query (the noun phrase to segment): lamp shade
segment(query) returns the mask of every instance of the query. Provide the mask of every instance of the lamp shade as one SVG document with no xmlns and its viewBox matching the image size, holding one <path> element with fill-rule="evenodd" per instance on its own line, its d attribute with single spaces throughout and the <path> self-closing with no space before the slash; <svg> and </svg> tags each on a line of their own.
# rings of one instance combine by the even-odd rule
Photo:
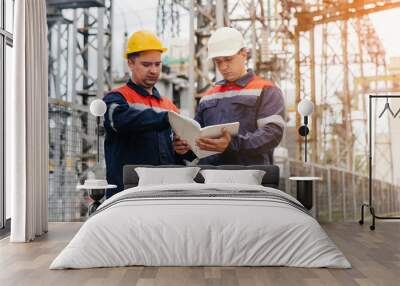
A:
<svg viewBox="0 0 400 286">
<path fill-rule="evenodd" d="M 303 116 L 308 116 L 312 114 L 314 108 L 314 104 L 309 100 L 307 99 L 302 99 L 298 105 L 298 112 Z"/>
<path fill-rule="evenodd" d="M 95 99 L 97 100 L 93 100 L 90 105 L 90 111 L 92 115 L 97 116 L 102 116 L 105 114 L 107 107 L 104 101 L 100 99 Z"/>
</svg>

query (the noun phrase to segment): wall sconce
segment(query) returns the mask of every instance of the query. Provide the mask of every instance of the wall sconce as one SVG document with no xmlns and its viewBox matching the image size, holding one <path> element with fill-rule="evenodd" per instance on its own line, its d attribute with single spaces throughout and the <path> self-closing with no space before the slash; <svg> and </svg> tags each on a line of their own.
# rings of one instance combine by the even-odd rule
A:
<svg viewBox="0 0 400 286">
<path fill-rule="evenodd" d="M 304 125 L 301 126 L 298 131 L 301 136 L 305 137 L 305 154 L 304 159 L 305 157 L 305 162 L 307 162 L 307 135 L 309 134 L 308 121 L 308 116 L 309 116 L 313 113 L 314 105 L 311 101 L 307 99 L 302 99 L 298 105 L 298 111 L 302 116 L 304 121 Z"/>
<path fill-rule="evenodd" d="M 96 131 L 97 135 L 97 152 L 96 159 L 97 157 L 97 162 L 99 165 L 99 156 L 100 142 L 99 137 L 100 139 L 100 119 L 106 112 L 107 107 L 104 101 L 100 99 L 95 99 L 97 100 L 93 100 L 90 105 L 90 113 L 96 117 L 97 125 Z"/>
</svg>

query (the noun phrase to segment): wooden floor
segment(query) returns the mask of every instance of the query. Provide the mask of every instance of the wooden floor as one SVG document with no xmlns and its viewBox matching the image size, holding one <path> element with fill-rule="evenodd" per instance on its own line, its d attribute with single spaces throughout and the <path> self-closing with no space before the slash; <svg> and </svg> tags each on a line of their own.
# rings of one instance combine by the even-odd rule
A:
<svg viewBox="0 0 400 286">
<path fill-rule="evenodd" d="M 48 270 L 49 264 L 73 236 L 80 227 L 81 223 L 51 223 L 49 233 L 43 237 L 31 243 L 25 244 L 10 244 L 8 237 L 0 241 L 0 286 L 35 285 L 71 286 L 80 285 L 134 285 L 138 286 L 163 285 L 171 286 L 188 285 L 225 285 L 229 286 L 240 285 L 252 286 L 271 285 L 372 285 L 400 285 L 400 223 L 379 221 L 374 232 L 369 230 L 368 225 L 360 226 L 354 223 L 327 224 L 323 226 L 329 235 L 352 263 L 353 268 L 348 270 L 332 269 L 311 269 L 280 267 L 132 267 L 77 270 Z"/>
</svg>

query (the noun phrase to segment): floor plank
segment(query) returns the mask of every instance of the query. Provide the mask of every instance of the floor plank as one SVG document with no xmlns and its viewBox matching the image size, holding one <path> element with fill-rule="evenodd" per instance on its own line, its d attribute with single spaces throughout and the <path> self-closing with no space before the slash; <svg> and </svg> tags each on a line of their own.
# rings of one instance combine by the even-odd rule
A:
<svg viewBox="0 0 400 286">
<path fill-rule="evenodd" d="M 389 286 L 399 285 L 398 276 L 400 272 L 400 223 L 387 221 L 378 223 L 377 229 L 373 232 L 369 230 L 368 225 L 360 226 L 355 223 L 345 223 L 323 224 L 323 228 L 343 252 L 352 264 L 353 269 L 315 269 L 280 267 L 128 267 L 50 271 L 48 267 L 57 254 L 64 248 L 81 226 L 81 223 L 50 223 L 50 232 L 29 244 L 19 243 L 10 243 L 8 238 L 0 240 L 0 285 L 4 286 L 31 285 L 64 285 L 68 286 L 79 285 L 125 285 L 148 286 L 179 286 L 183 285 L 204 286 L 226 285 L 231 286 L 299 285 L 312 286 L 322 285 Z"/>
</svg>

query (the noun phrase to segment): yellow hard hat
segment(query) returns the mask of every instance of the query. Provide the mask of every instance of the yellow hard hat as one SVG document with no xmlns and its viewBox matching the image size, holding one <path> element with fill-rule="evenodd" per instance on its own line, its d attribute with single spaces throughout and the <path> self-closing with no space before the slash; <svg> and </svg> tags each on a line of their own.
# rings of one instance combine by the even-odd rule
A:
<svg viewBox="0 0 400 286">
<path fill-rule="evenodd" d="M 162 43 L 161 42 L 156 35 L 151 32 L 147 31 L 138 31 L 134 33 L 133 33 L 128 40 L 128 41 L 125 53 L 125 58 L 127 59 L 128 58 L 128 54 L 138 52 L 144 51 L 155 50 L 162 52 L 168 51 L 167 50 L 167 48 L 163 47 Z"/>
</svg>

